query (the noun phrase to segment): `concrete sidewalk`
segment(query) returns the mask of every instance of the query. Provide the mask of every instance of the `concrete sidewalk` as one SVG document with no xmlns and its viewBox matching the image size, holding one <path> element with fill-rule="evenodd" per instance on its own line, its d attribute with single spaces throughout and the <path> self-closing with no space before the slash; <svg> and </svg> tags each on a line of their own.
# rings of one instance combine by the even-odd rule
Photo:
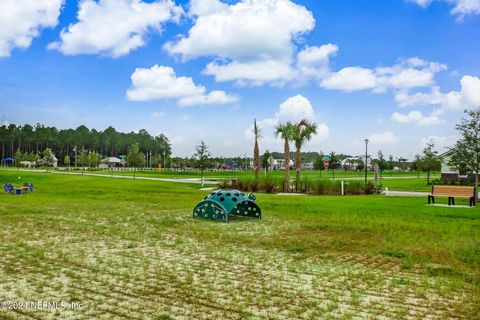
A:
<svg viewBox="0 0 480 320">
<path fill-rule="evenodd" d="M 99 177 L 113 178 L 124 179 L 149 180 L 154 181 L 173 182 L 180 183 L 185 183 L 200 184 L 202 183 L 200 178 L 180 178 L 176 179 L 172 178 L 164 178 L 146 177 L 138 176 L 134 177 L 129 175 L 119 176 L 120 175 L 99 174 L 75 172 L 50 171 L 49 171 L 51 173 L 57 174 L 74 175 L 79 175 Z M 215 180 L 204 180 L 204 184 L 206 185 L 219 184 L 219 181 Z"/>
<path fill-rule="evenodd" d="M 405 191 L 401 191 L 387 190 L 389 191 L 384 191 L 381 193 L 387 196 L 398 196 L 417 197 L 426 197 L 431 193 L 429 192 L 425 192 Z M 478 194 L 480 197 L 480 192 Z"/>
</svg>

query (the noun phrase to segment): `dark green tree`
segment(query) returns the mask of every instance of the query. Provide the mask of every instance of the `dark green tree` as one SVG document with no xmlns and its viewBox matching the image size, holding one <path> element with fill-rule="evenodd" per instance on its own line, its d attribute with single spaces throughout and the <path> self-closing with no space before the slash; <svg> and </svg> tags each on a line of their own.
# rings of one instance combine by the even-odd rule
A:
<svg viewBox="0 0 480 320">
<path fill-rule="evenodd" d="M 140 150 L 139 144 L 138 143 L 134 143 L 129 147 L 126 158 L 126 162 L 127 166 L 135 168 L 134 169 L 134 177 L 135 179 L 136 168 L 144 165 L 144 155 Z"/>
<path fill-rule="evenodd" d="M 263 168 L 264 168 L 268 171 L 270 167 L 270 155 L 271 155 L 269 151 L 267 149 L 262 156 L 261 164 Z"/>
<path fill-rule="evenodd" d="M 427 172 L 427 182 L 429 185 L 430 181 L 430 175 L 432 171 L 439 171 L 441 168 L 441 162 L 438 156 L 438 152 L 435 149 L 435 145 L 434 143 L 431 139 L 427 144 L 422 153 L 420 160 L 421 167 L 423 171 Z"/>
<path fill-rule="evenodd" d="M 460 168 L 461 166 L 466 172 L 475 174 L 475 187 L 478 192 L 480 164 L 480 106 L 472 110 L 465 110 L 467 117 L 462 119 L 460 124 L 456 125 L 456 129 L 460 133 L 461 137 L 457 142 L 453 150 L 454 152 L 451 158 L 451 164 L 452 164 Z"/>
<path fill-rule="evenodd" d="M 203 187 L 204 183 L 204 171 L 208 163 L 208 161 L 211 155 L 209 151 L 208 150 L 208 146 L 204 143 L 203 139 L 200 145 L 196 145 L 196 151 L 194 155 L 194 157 L 197 161 L 200 167 L 201 171 L 201 184 Z"/>
</svg>

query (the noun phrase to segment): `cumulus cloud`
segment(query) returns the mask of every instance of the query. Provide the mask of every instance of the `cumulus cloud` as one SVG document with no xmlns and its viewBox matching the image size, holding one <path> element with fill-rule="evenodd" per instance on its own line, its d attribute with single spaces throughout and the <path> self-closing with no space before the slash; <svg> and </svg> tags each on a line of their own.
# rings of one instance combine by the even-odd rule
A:
<svg viewBox="0 0 480 320">
<path fill-rule="evenodd" d="M 90 0 L 84 0 L 79 3 L 79 9 L 77 14 L 78 22 L 61 31 L 60 40 L 49 45 L 49 49 L 56 49 L 67 55 L 90 54 L 103 54 L 108 56 L 117 57 L 125 55 L 141 46 L 145 45 L 146 37 L 148 31 L 161 32 L 163 24 L 169 21 L 176 21 L 183 10 L 170 0 L 159 0 L 149 3 L 138 0 L 102 0 L 98 1 Z"/>
<path fill-rule="evenodd" d="M 480 105 L 480 78 L 469 75 L 462 76 L 460 83 L 461 87 L 460 91 L 451 91 L 443 94 L 437 86 L 431 88 L 430 92 L 417 92 L 413 94 L 405 93 L 407 92 L 398 93 L 395 97 L 396 102 L 402 107 L 406 107 L 418 105 L 439 105 L 438 113 L 441 114 L 450 111 L 462 111 L 465 109 L 476 107 Z"/>
<path fill-rule="evenodd" d="M 275 119 L 282 122 L 286 122 L 288 121 L 293 122 L 297 122 L 303 119 L 311 120 L 315 120 L 315 114 L 312 105 L 308 99 L 301 95 L 295 95 L 297 96 L 290 97 L 282 103 L 280 104 L 279 109 L 276 115 Z"/>
<path fill-rule="evenodd" d="M 453 15 L 457 15 L 457 21 L 462 21 L 466 16 L 471 15 L 480 15 L 480 0 L 436 0 L 439 1 L 450 3 L 455 6 L 449 11 Z M 434 0 L 406 0 L 410 2 L 414 2 L 423 8 L 427 8 Z"/>
<path fill-rule="evenodd" d="M 391 120 L 396 122 L 403 123 L 414 123 L 420 126 L 427 126 L 439 124 L 446 122 L 444 120 L 439 118 L 435 113 L 433 113 L 427 116 L 422 114 L 423 113 L 417 110 L 413 110 L 406 114 L 403 114 L 398 112 L 394 112 L 391 117 Z"/>
<path fill-rule="evenodd" d="M 324 123 L 318 123 L 318 119 L 310 102 L 307 98 L 301 95 L 298 95 L 290 97 L 280 104 L 278 109 L 275 113 L 274 117 L 261 120 L 257 122 L 263 133 L 262 146 L 267 149 L 274 150 L 283 150 L 282 144 L 275 137 L 274 133 L 276 124 L 280 122 L 297 122 L 302 119 L 305 119 L 317 122 L 317 134 L 313 136 L 311 140 L 306 144 L 306 148 L 310 148 L 314 150 L 320 150 L 322 142 L 323 142 L 329 138 L 329 127 Z M 254 139 L 254 136 L 252 132 L 253 124 L 245 130 L 245 137 L 250 141 Z"/>
<path fill-rule="evenodd" d="M 327 77 L 320 81 L 320 85 L 327 89 L 332 89 L 344 91 L 348 92 L 375 88 L 376 84 L 376 78 L 372 70 L 360 67 L 346 67 L 337 72 L 332 73 Z"/>
<path fill-rule="evenodd" d="M 372 135 L 369 139 L 370 143 L 373 145 L 381 145 L 394 144 L 398 142 L 399 140 L 395 135 L 393 132 L 389 131 L 388 132 L 378 133 Z"/>
<path fill-rule="evenodd" d="M 420 146 L 422 150 L 425 146 L 426 146 L 428 142 L 432 142 L 435 144 L 435 148 L 441 152 L 443 152 L 452 147 L 453 147 L 458 139 L 458 137 L 451 135 L 453 136 L 438 136 L 432 135 L 425 138 L 422 138 L 421 141 Z"/>
<path fill-rule="evenodd" d="M 415 3 L 423 8 L 426 8 L 431 4 L 432 0 L 406 0 L 409 2 L 415 2 Z"/>
<path fill-rule="evenodd" d="M 33 39 L 39 36 L 40 32 L 43 28 L 54 28 L 58 23 L 58 19 L 64 0 L 45 0 L 41 1 L 21 0 L 2 0 L 0 3 L 0 57 L 6 57 L 10 56 L 11 52 L 14 48 L 29 48 Z"/>
<path fill-rule="evenodd" d="M 174 42 L 166 43 L 165 48 L 170 54 L 180 56 L 182 60 L 186 60 L 202 56 L 214 57 L 216 59 L 208 64 L 205 73 L 214 76 L 217 81 L 233 81 L 260 84 L 277 81 L 286 81 L 294 77 L 294 70 L 291 66 L 295 50 L 294 39 L 313 29 L 315 21 L 311 13 L 304 6 L 298 5 L 288 0 L 243 0 L 230 5 L 217 0 L 192 0 L 189 13 L 194 17 L 194 23 L 187 35 Z"/>
<path fill-rule="evenodd" d="M 134 101 L 146 101 L 166 99 L 177 99 L 177 104 L 183 106 L 214 104 L 223 104 L 238 102 L 238 97 L 228 94 L 223 91 L 212 91 L 208 94 L 206 88 L 200 85 L 196 85 L 191 77 L 181 76 L 177 77 L 172 67 L 155 65 L 150 68 L 137 68 L 131 76 L 132 86 L 126 91 L 127 99 Z"/>
<path fill-rule="evenodd" d="M 322 79 L 329 75 L 329 69 L 330 57 L 335 56 L 339 49 L 337 45 L 331 44 L 327 44 L 319 46 L 306 46 L 303 50 L 298 53 L 296 65 L 301 77 L 311 78 L 318 79 Z"/>
<path fill-rule="evenodd" d="M 357 66 L 353 67 L 346 67 L 336 72 L 329 72 L 320 81 L 320 86 L 329 89 L 339 90 L 349 92 L 363 90 L 370 90 L 374 92 L 384 92 L 388 89 L 397 90 L 408 90 L 414 88 L 429 87 L 435 84 L 434 78 L 435 74 L 447 69 L 446 65 L 441 64 L 434 62 L 428 62 L 415 57 L 401 61 L 393 66 L 383 67 L 379 67 L 372 69 Z"/>
</svg>

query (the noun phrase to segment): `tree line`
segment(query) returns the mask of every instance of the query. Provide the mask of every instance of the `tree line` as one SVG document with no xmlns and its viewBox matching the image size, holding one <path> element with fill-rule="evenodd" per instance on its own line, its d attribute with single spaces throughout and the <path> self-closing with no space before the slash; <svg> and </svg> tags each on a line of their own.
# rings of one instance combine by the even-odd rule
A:
<svg viewBox="0 0 480 320">
<path fill-rule="evenodd" d="M 154 166 L 159 163 L 169 164 L 171 156 L 171 145 L 167 136 L 162 133 L 156 136 L 152 135 L 146 130 L 142 129 L 137 132 L 120 132 L 111 126 L 101 131 L 82 125 L 74 129 L 60 129 L 37 123 L 33 126 L 28 124 L 22 125 L 11 124 L 0 126 L 0 142 L 2 159 L 9 158 L 22 158 L 23 161 L 42 157 L 47 148 L 57 157 L 59 164 L 69 165 L 65 162 L 73 162 L 76 150 L 78 164 L 86 165 L 92 161 L 98 163 L 101 158 L 112 156 L 117 157 L 128 154 L 128 150 L 133 144 L 138 144 L 139 152 L 144 154 L 145 164 Z"/>
</svg>

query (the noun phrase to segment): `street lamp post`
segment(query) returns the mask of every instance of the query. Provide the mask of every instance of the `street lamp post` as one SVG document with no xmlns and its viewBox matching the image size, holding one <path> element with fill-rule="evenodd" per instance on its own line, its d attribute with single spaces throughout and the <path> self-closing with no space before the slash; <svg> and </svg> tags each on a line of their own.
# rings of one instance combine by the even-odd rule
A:
<svg viewBox="0 0 480 320">
<path fill-rule="evenodd" d="M 75 163 L 74 164 L 76 170 L 77 168 L 77 148 L 76 144 L 74 148 L 75 154 Z"/>
<path fill-rule="evenodd" d="M 365 186 L 367 183 L 367 172 L 368 156 L 368 144 L 369 140 L 367 139 L 364 140 L 366 146 L 365 151 L 366 149 L 365 154 Z"/>
</svg>

